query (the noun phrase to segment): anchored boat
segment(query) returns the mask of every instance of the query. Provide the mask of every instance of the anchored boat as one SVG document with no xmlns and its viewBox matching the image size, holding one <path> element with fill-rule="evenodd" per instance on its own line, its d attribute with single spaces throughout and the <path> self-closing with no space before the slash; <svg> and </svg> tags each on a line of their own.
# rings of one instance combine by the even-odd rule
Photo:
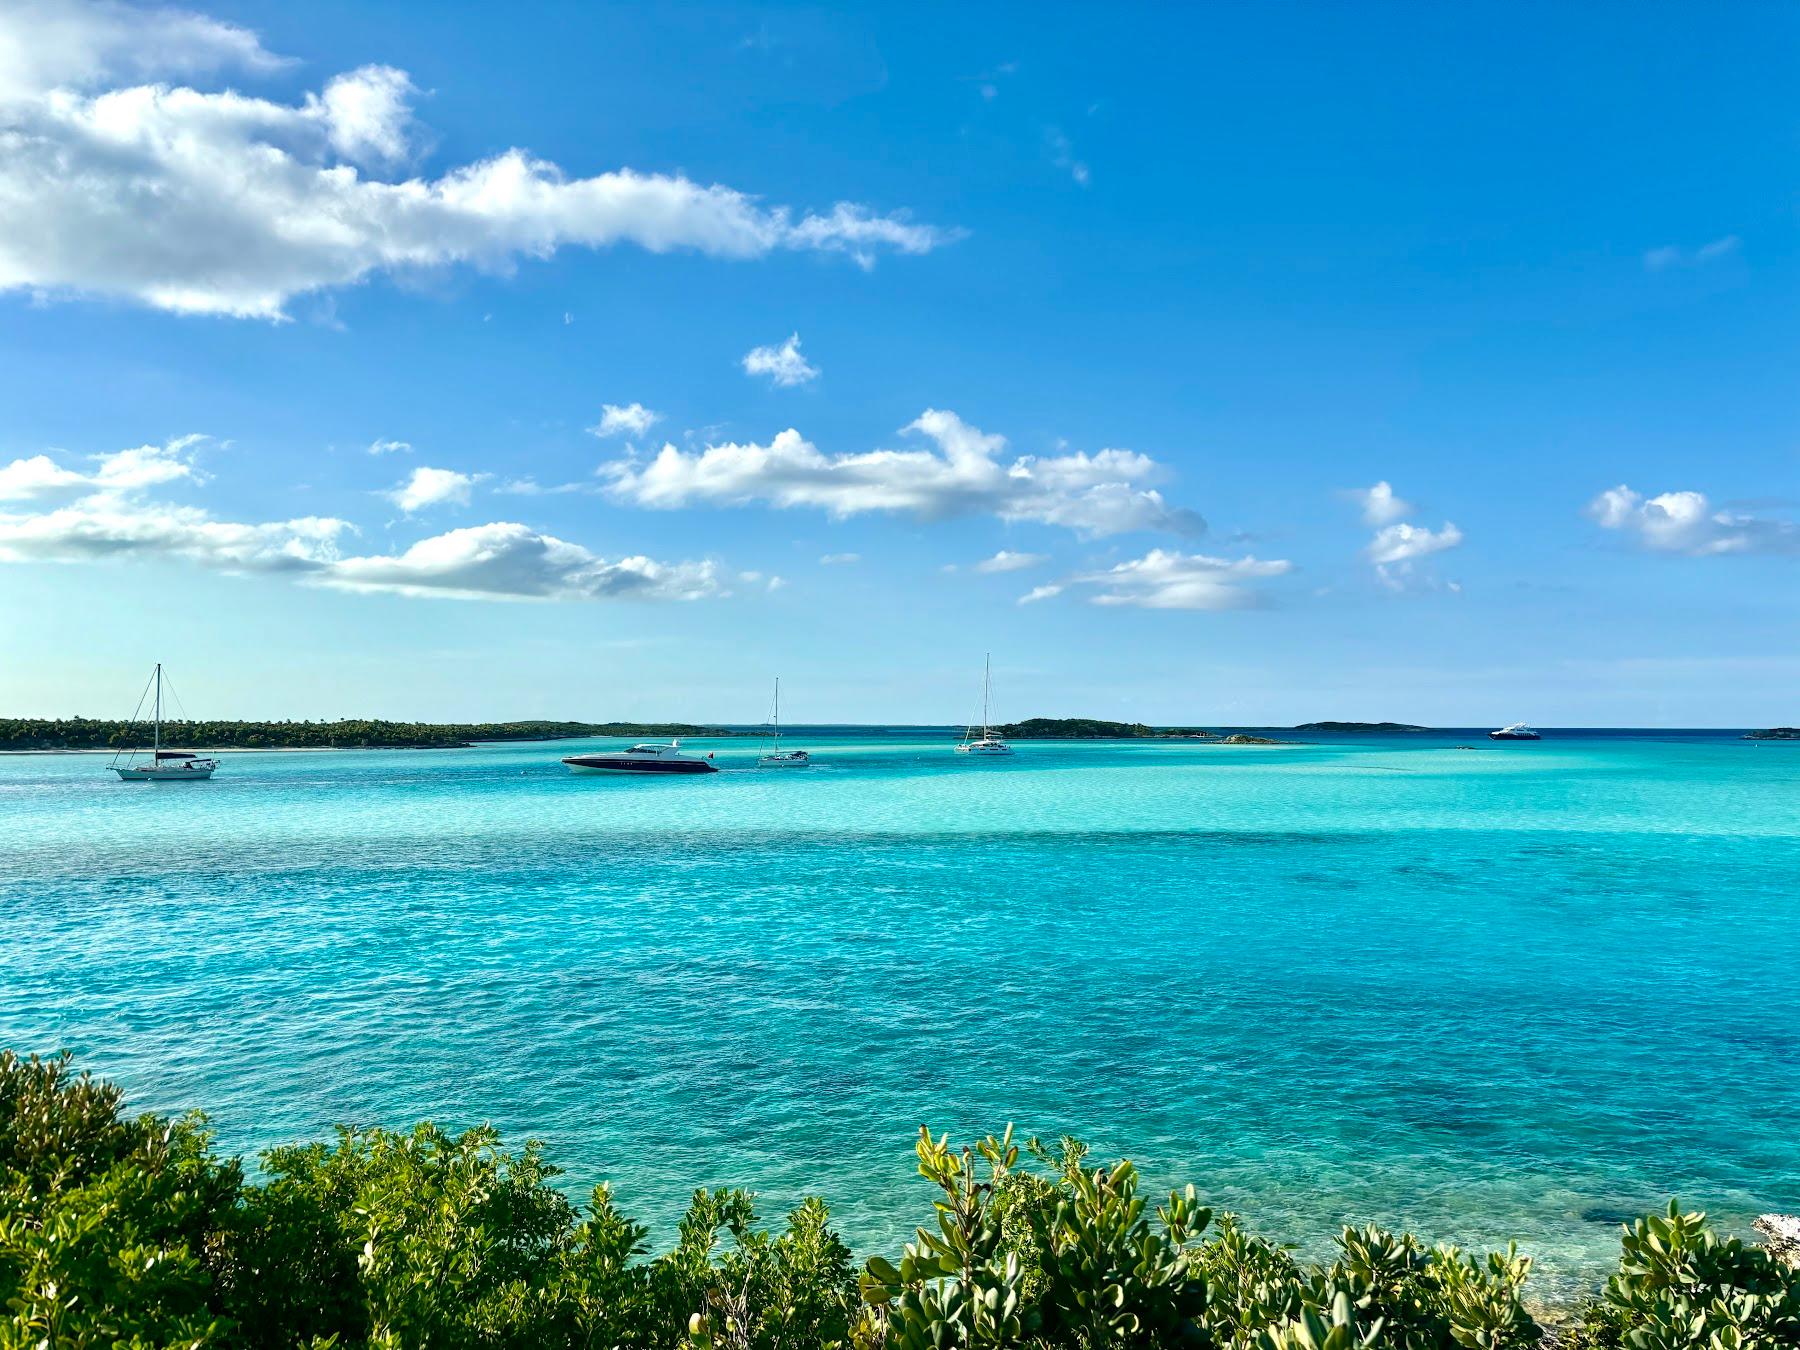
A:
<svg viewBox="0 0 1800 1350">
<path fill-rule="evenodd" d="M 583 773 L 687 774 L 714 773 L 718 771 L 710 753 L 703 758 L 681 753 L 678 739 L 666 744 L 642 743 L 622 751 L 596 753 L 566 757 L 561 761 L 574 772 Z"/>
<path fill-rule="evenodd" d="M 155 667 L 152 679 L 154 690 L 153 721 L 153 742 L 148 759 L 140 759 L 138 746 L 116 754 L 110 766 L 123 781 L 171 782 L 208 780 L 219 765 L 218 759 L 198 756 L 189 752 L 164 749 L 161 744 L 161 714 L 164 681 L 163 668 L 159 661 Z M 124 765 L 119 762 L 120 754 L 127 756 Z M 134 711 L 133 724 L 138 716 Z"/>
<path fill-rule="evenodd" d="M 1522 723 L 1516 723 L 1488 733 L 1491 740 L 1503 740 L 1532 741 L 1541 739 L 1541 735 Z"/>
<path fill-rule="evenodd" d="M 774 703 L 772 717 L 772 748 L 759 754 L 758 767 L 772 768 L 811 767 L 810 753 L 804 750 L 782 751 L 780 745 L 780 726 L 779 717 L 780 699 L 779 678 L 775 680 Z"/>
<path fill-rule="evenodd" d="M 1011 747 L 1002 739 L 994 735 L 989 723 L 991 683 L 991 653 L 984 662 L 984 678 L 981 735 L 977 739 L 973 725 L 966 729 L 963 741 L 955 747 L 957 753 L 984 756 L 1010 756 L 1013 752 Z"/>
</svg>

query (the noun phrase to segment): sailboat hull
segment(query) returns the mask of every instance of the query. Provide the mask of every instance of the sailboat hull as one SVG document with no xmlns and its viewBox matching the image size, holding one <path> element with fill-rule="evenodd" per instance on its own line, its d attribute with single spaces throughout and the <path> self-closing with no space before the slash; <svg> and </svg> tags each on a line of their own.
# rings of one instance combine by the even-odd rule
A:
<svg viewBox="0 0 1800 1350">
<path fill-rule="evenodd" d="M 133 766 L 121 767 L 114 769 L 122 781 L 170 782 L 201 781 L 210 779 L 217 765 L 211 762 L 197 765 L 171 766 Z"/>
<path fill-rule="evenodd" d="M 974 742 L 958 744 L 955 748 L 958 753 L 977 756 L 1011 756 L 1013 752 L 1010 746 L 1003 744 L 989 744 Z"/>
</svg>

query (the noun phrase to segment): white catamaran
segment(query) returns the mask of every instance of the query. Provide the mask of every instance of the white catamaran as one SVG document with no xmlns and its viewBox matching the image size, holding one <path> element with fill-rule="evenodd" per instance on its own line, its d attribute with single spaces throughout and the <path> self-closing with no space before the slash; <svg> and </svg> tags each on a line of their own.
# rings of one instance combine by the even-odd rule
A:
<svg viewBox="0 0 1800 1350">
<path fill-rule="evenodd" d="M 1013 753 L 1010 745 L 994 734 L 989 724 L 991 683 L 991 653 L 984 664 L 983 702 L 980 737 L 976 738 L 973 724 L 966 729 L 964 739 L 955 748 L 958 753 L 987 756 L 1005 756 Z"/>
<path fill-rule="evenodd" d="M 138 758 L 139 748 L 135 746 L 116 753 L 110 766 L 124 781 L 178 782 L 208 780 L 220 763 L 217 759 L 197 756 L 188 752 L 163 749 L 161 741 L 161 716 L 164 678 L 162 664 L 158 662 L 152 678 L 155 694 L 153 713 L 153 742 L 149 760 Z M 121 754 L 126 757 L 126 763 L 120 764 Z M 133 721 L 134 726 L 138 715 L 134 712 Z"/>
<path fill-rule="evenodd" d="M 780 745 L 780 726 L 779 715 L 780 701 L 779 678 L 775 680 L 774 703 L 772 717 L 772 747 L 759 755 L 759 767 L 776 768 L 799 767 L 809 767 L 811 763 L 809 752 L 802 750 L 782 751 Z"/>
</svg>

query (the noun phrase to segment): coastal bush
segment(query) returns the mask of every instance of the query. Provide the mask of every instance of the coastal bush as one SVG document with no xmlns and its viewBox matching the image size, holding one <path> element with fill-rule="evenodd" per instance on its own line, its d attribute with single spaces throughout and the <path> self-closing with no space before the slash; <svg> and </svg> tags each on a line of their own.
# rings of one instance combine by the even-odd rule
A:
<svg viewBox="0 0 1800 1350">
<path fill-rule="evenodd" d="M 1213 1216 L 1190 1186 L 1153 1205 L 1129 1161 L 1094 1166 L 1082 1144 L 990 1137 L 963 1149 L 922 1129 L 914 1156 L 931 1198 L 931 1219 L 895 1259 L 874 1255 L 858 1270 L 821 1201 L 807 1200 L 770 1233 L 743 1190 L 696 1190 L 670 1251 L 652 1257 L 645 1228 L 622 1215 L 605 1185 L 578 1209 L 535 1142 L 510 1152 L 494 1130 L 343 1128 L 335 1140 L 270 1150 L 256 1179 L 214 1151 L 202 1117 L 126 1116 L 117 1088 L 71 1071 L 68 1060 L 0 1056 L 0 1347 L 241 1347 L 649 1350 L 934 1350 L 957 1346 L 1058 1350 L 1183 1346 L 1212 1350 L 1523 1350 L 1544 1336 L 1521 1302 L 1530 1263 L 1513 1249 L 1477 1258 L 1373 1227 L 1343 1230 L 1330 1263 L 1306 1264 L 1228 1215 Z M 1625 1229 L 1618 1274 L 1555 1342 L 1565 1350 L 1748 1350 L 1800 1346 L 1800 1274 L 1674 1206 Z"/>
</svg>

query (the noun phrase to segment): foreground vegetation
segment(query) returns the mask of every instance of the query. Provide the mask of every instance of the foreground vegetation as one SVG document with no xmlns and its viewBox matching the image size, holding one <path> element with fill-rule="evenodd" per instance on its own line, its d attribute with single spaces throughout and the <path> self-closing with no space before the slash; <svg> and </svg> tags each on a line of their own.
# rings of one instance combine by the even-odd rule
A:
<svg viewBox="0 0 1800 1350">
<path fill-rule="evenodd" d="M 374 1347 L 788 1350 L 966 1347 L 1191 1347 L 1224 1350 L 1523 1350 L 1544 1335 L 1520 1301 L 1530 1262 L 1511 1249 L 1477 1258 L 1372 1228 L 1344 1231 L 1330 1265 L 1303 1265 L 1229 1216 L 1213 1217 L 1190 1187 L 1151 1207 L 1129 1162 L 1094 1167 L 1073 1140 L 1051 1149 L 1004 1135 L 961 1150 L 922 1131 L 915 1150 L 932 1214 L 897 1260 L 874 1256 L 858 1271 L 820 1201 L 805 1201 L 774 1234 L 760 1227 L 750 1194 L 697 1190 L 672 1251 L 650 1258 L 644 1229 L 621 1215 L 603 1186 L 580 1211 L 551 1185 L 557 1174 L 533 1144 L 509 1154 L 493 1131 L 341 1129 L 336 1140 L 269 1152 L 259 1182 L 212 1149 L 202 1118 L 123 1117 L 117 1088 L 71 1072 L 66 1062 L 0 1054 L 0 1347 Z M 1625 1229 L 1620 1270 L 1559 1342 L 1569 1350 L 1745 1350 L 1800 1345 L 1800 1275 L 1673 1207 Z"/>
<path fill-rule="evenodd" d="M 437 724 L 366 719 L 344 719 L 328 722 L 164 721 L 162 743 L 191 749 L 382 748 L 452 748 L 480 741 L 529 741 L 608 736 L 635 737 L 697 737 L 729 734 L 721 729 L 682 724 L 596 723 L 541 721 L 465 724 Z M 62 719 L 0 719 L 0 750 L 116 749 L 145 745 L 150 741 L 149 724 L 82 718 Z"/>
</svg>

